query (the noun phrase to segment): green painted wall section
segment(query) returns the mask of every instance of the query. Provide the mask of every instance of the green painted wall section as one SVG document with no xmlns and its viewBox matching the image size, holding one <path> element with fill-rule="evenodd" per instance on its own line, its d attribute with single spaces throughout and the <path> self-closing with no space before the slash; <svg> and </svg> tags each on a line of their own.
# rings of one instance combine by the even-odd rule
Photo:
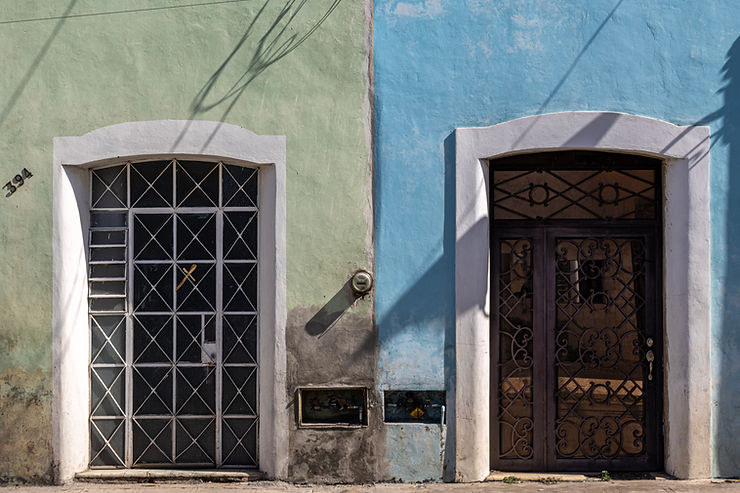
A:
<svg viewBox="0 0 740 493">
<path fill-rule="evenodd" d="M 25 167 L 34 174 L 12 197 L 0 196 L 0 300 L 0 479 L 47 481 L 51 474 L 51 320 L 52 138 L 58 136 L 80 135 L 104 126 L 127 121 L 174 119 L 221 120 L 261 133 L 287 136 L 287 201 L 288 309 L 323 306 L 345 282 L 354 269 L 372 267 L 372 235 L 369 76 L 369 8 L 364 0 L 323 1 L 265 0 L 220 1 L 210 0 L 81 0 L 35 1 L 0 0 L 0 47 L 2 51 L 0 85 L 0 180 L 2 185 Z M 371 304 L 365 301 L 351 310 L 371 321 Z"/>
</svg>

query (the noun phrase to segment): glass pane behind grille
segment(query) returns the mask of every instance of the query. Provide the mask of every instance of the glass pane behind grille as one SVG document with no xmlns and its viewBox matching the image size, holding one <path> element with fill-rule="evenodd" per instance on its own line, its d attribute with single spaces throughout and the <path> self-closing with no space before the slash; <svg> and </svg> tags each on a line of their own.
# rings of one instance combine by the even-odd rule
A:
<svg viewBox="0 0 740 493">
<path fill-rule="evenodd" d="M 645 419 L 643 393 L 645 388 L 643 339 L 646 331 L 645 314 L 645 245 L 641 239 L 603 237 L 599 238 L 559 238 L 556 245 L 557 265 L 556 276 L 559 281 L 556 296 L 557 323 L 555 340 L 556 398 L 556 451 L 559 458 L 611 459 L 616 457 L 637 456 L 645 453 Z"/>
</svg>

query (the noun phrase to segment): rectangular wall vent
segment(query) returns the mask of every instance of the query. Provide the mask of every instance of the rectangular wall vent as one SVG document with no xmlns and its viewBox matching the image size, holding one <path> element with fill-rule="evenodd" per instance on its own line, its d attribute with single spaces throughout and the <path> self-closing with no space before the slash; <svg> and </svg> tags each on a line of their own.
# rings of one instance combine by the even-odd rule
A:
<svg viewBox="0 0 740 493">
<path fill-rule="evenodd" d="M 366 388 L 340 387 L 316 387 L 314 388 L 298 388 L 298 418 L 299 426 L 306 427 L 367 426 L 367 392 Z"/>
</svg>

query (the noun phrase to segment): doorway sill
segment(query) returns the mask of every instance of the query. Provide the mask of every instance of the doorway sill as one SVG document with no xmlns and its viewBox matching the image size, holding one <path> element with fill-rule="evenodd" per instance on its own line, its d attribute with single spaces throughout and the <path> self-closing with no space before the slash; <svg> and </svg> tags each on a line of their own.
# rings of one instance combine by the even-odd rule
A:
<svg viewBox="0 0 740 493">
<path fill-rule="evenodd" d="M 537 482 L 548 483 L 571 482 L 579 482 L 602 481 L 600 472 L 528 472 L 500 471 L 494 470 L 486 477 L 485 481 L 503 481 L 508 478 L 516 478 L 517 481 L 524 482 Z M 628 476 L 632 474 L 639 477 L 639 479 L 667 480 L 673 479 L 670 475 L 660 472 L 634 473 L 612 472 L 613 479 L 625 479 L 619 476 Z M 637 477 L 630 479 L 638 479 Z"/>
<path fill-rule="evenodd" d="M 265 479 L 265 474 L 257 470 L 183 470 L 173 469 L 91 469 L 75 475 L 75 480 L 83 482 L 140 482 L 156 482 L 200 481 L 223 482 L 245 482 Z"/>
<path fill-rule="evenodd" d="M 584 473 L 566 473 L 532 472 L 518 472 L 492 471 L 484 481 L 504 481 L 504 479 L 514 477 L 519 481 L 534 482 L 550 481 L 555 482 L 581 482 L 598 480 L 598 477 Z"/>
</svg>

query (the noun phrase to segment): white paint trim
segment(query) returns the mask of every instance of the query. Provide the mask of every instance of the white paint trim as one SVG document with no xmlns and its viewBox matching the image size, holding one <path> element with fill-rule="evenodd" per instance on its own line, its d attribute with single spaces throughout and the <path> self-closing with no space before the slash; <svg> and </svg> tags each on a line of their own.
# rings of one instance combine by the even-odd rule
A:
<svg viewBox="0 0 740 493">
<path fill-rule="evenodd" d="M 665 377 L 664 394 L 666 471 L 680 478 L 705 478 L 711 476 L 710 321 L 709 127 L 683 127 L 650 118 L 618 113 L 590 112 L 565 112 L 529 117 L 481 128 L 458 128 L 455 133 L 456 151 L 456 238 L 455 261 L 456 327 L 456 372 L 452 415 L 454 419 L 454 476 L 457 481 L 483 480 L 489 472 L 489 374 L 489 270 L 480 267 L 489 264 L 488 159 L 512 154 L 552 150 L 587 149 L 639 154 L 664 159 L 664 271 Z"/>
<path fill-rule="evenodd" d="M 88 381 L 89 341 L 87 298 L 87 234 L 89 210 L 89 167 L 133 159 L 183 158 L 188 157 L 223 160 L 260 167 L 259 192 L 259 266 L 260 396 L 259 467 L 270 477 L 284 479 L 287 475 L 289 415 L 286 390 L 286 229 L 285 171 L 286 149 L 285 136 L 260 136 L 238 126 L 217 122 L 164 120 L 125 123 L 102 128 L 78 137 L 54 137 L 53 166 L 53 357 L 52 443 L 56 482 L 70 481 L 76 473 L 87 469 L 89 460 L 89 385 Z"/>
</svg>

